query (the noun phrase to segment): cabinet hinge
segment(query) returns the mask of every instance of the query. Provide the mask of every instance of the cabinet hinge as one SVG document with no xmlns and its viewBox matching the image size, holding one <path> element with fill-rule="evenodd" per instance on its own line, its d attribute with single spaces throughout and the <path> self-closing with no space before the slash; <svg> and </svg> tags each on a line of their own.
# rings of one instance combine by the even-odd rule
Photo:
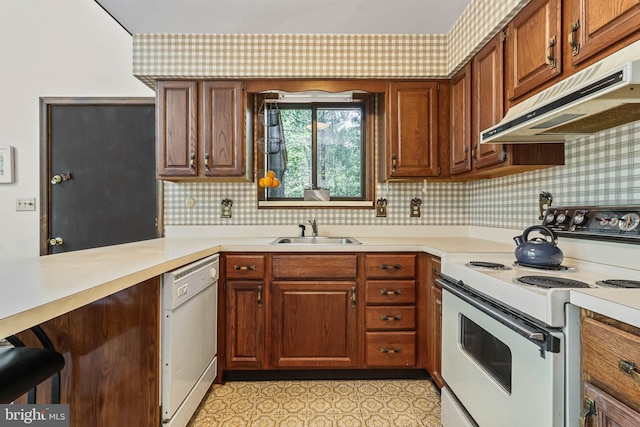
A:
<svg viewBox="0 0 640 427">
<path fill-rule="evenodd" d="M 438 81 L 437 86 L 437 91 L 440 91 L 440 84 Z"/>
<path fill-rule="evenodd" d="M 227 288 L 227 283 L 225 280 L 223 283 L 223 291 L 226 292 Z"/>
<path fill-rule="evenodd" d="M 243 174 L 245 174 L 246 170 L 244 166 L 241 168 L 242 175 Z"/>
<path fill-rule="evenodd" d="M 503 43 L 507 41 L 508 39 L 508 31 L 506 28 L 502 33 L 502 39 Z"/>
<path fill-rule="evenodd" d="M 439 176 L 441 173 L 441 169 L 439 165 L 437 168 L 437 175 Z"/>
<path fill-rule="evenodd" d="M 502 162 L 505 162 L 507 160 L 508 154 L 508 153 L 505 147 L 502 147 Z"/>
</svg>

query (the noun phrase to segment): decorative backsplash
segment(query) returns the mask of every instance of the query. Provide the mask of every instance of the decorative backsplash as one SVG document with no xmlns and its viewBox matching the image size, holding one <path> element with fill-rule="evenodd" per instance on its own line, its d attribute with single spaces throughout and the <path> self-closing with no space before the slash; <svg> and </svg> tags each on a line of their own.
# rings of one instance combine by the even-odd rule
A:
<svg viewBox="0 0 640 427">
<path fill-rule="evenodd" d="M 315 217 L 320 224 L 345 225 L 470 225 L 519 229 L 539 222 L 539 193 L 544 190 L 553 194 L 553 206 L 577 205 L 640 204 L 640 174 L 640 121 L 566 143 L 566 165 L 504 177 L 463 183 L 390 183 L 377 185 L 376 198 L 383 197 L 388 200 L 388 217 L 376 218 L 375 209 L 257 209 L 256 183 L 165 183 L 164 190 L 165 225 L 294 225 Z M 422 199 L 422 214 L 420 218 L 410 218 L 410 202 L 415 196 Z M 233 199 L 232 218 L 220 219 L 221 201 L 225 198 Z M 187 208 L 184 201 L 189 197 L 196 199 L 196 207 Z"/>
</svg>

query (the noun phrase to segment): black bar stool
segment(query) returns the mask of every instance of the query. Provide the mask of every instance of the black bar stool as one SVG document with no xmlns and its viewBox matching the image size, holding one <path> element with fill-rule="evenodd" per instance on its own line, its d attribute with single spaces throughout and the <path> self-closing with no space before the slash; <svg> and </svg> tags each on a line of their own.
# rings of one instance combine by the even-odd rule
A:
<svg viewBox="0 0 640 427">
<path fill-rule="evenodd" d="M 62 354 L 56 352 L 49 338 L 39 325 L 29 328 L 36 336 L 44 348 L 26 347 L 22 341 L 13 335 L 5 339 L 14 347 L 0 347 L 0 404 L 10 403 L 20 396 L 28 392 L 28 404 L 36 403 L 36 386 L 52 376 L 52 398 L 50 403 L 57 405 L 60 401 L 60 371 L 64 366 L 65 362 Z"/>
</svg>

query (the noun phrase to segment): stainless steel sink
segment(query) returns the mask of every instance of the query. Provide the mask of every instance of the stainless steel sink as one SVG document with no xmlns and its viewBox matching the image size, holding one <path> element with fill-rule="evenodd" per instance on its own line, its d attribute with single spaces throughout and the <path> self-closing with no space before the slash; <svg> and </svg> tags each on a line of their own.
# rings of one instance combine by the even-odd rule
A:
<svg viewBox="0 0 640 427">
<path fill-rule="evenodd" d="M 362 244 L 358 240 L 348 237 L 282 237 L 275 240 L 270 243 L 275 245 L 282 244 L 304 245 L 333 244 L 341 245 L 348 244 Z"/>
</svg>

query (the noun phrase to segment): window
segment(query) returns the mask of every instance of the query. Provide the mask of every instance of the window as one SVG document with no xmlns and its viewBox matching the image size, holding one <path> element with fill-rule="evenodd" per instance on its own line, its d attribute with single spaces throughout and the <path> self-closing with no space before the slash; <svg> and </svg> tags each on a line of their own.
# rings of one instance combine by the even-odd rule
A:
<svg viewBox="0 0 640 427">
<path fill-rule="evenodd" d="M 369 177 L 372 173 L 368 155 L 373 155 L 373 149 L 369 149 L 373 137 L 372 132 L 368 131 L 367 118 L 370 97 L 363 96 L 349 103 L 267 103 L 269 111 L 277 110 L 280 120 L 278 125 L 263 128 L 262 133 L 267 132 L 267 139 L 259 139 L 259 144 L 266 153 L 262 161 L 266 162 L 265 175 L 271 170 L 279 185 L 260 189 L 264 194 L 261 200 L 280 202 L 301 202 L 312 198 L 308 191 L 305 200 L 305 190 L 327 190 L 331 202 L 364 201 L 371 200 Z M 322 201 L 327 192 L 315 192 L 315 197 L 320 197 Z"/>
</svg>

